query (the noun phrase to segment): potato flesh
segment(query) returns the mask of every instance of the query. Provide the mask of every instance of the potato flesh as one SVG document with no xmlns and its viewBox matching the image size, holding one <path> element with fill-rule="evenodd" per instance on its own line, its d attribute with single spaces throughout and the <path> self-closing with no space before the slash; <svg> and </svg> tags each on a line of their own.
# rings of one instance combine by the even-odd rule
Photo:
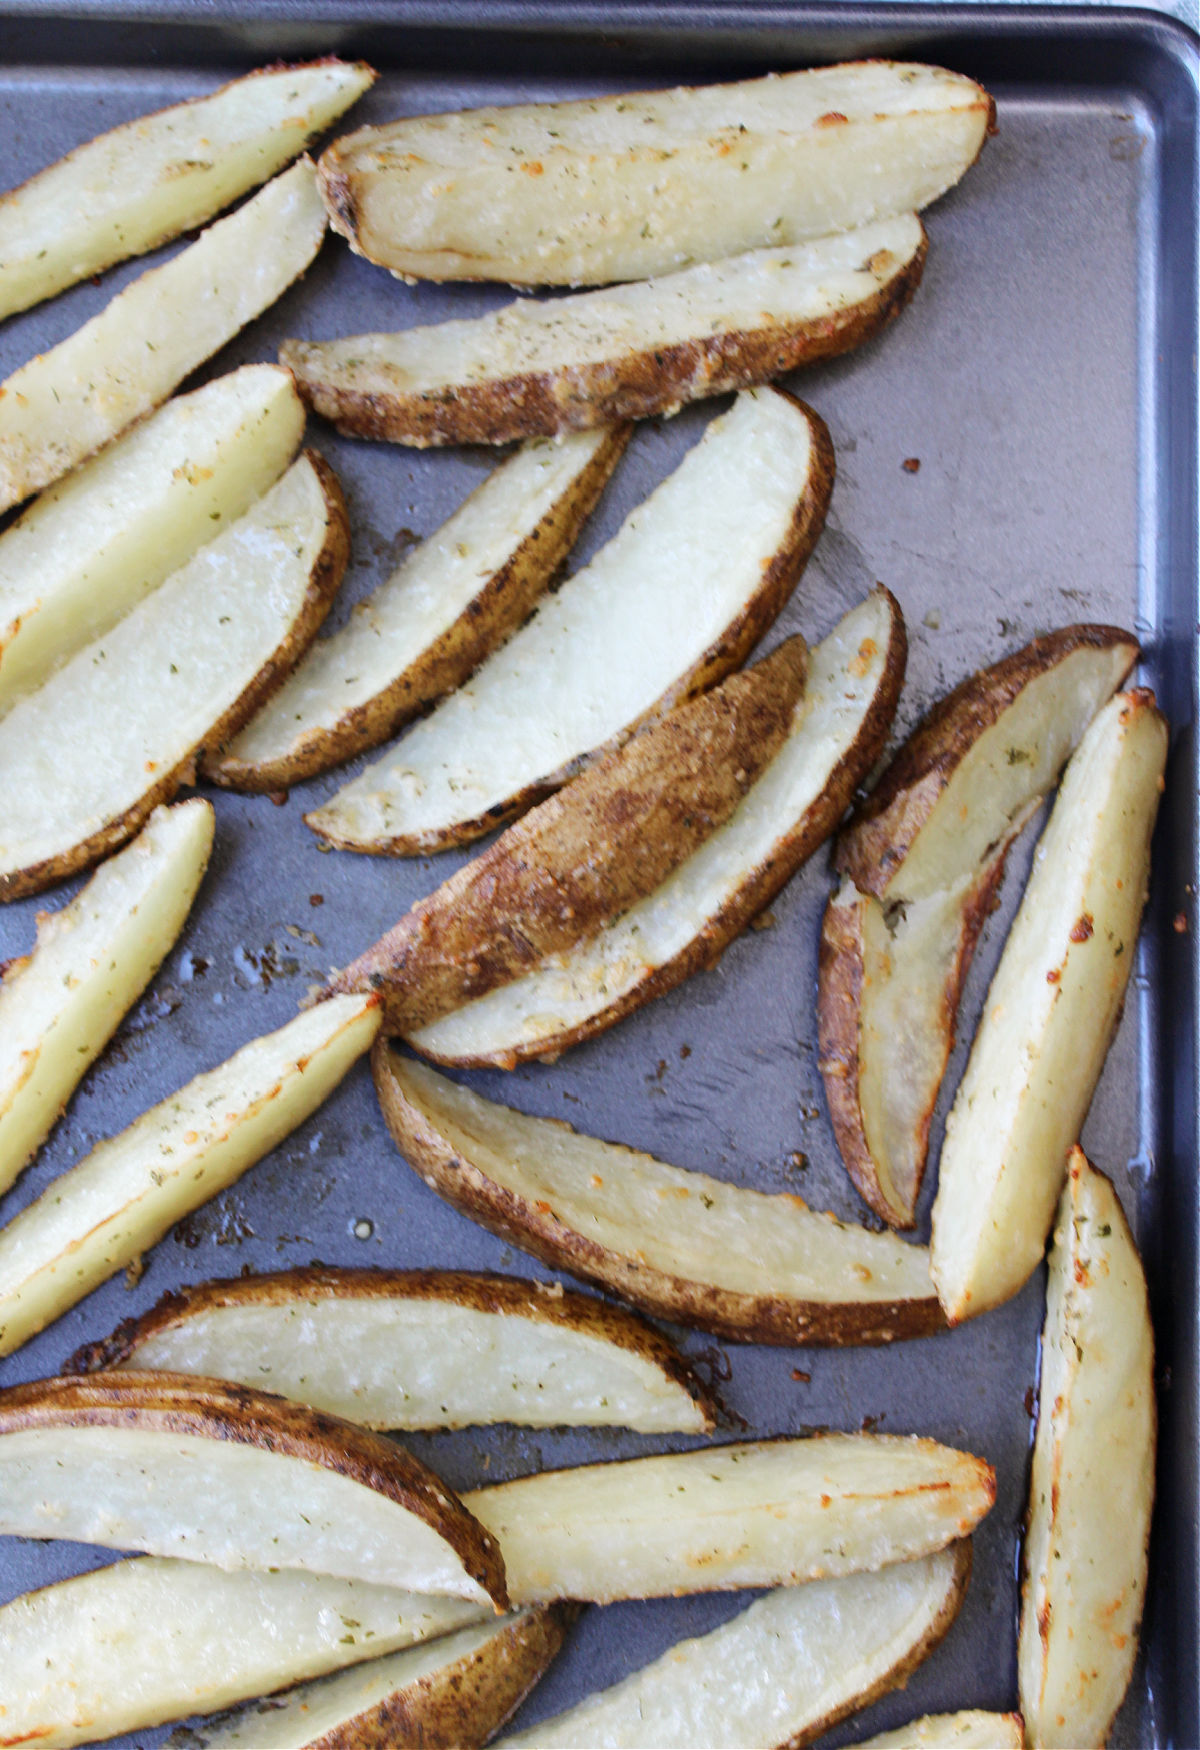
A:
<svg viewBox="0 0 1200 1750">
<path fill-rule="evenodd" d="M 1154 1353 L 1144 1274 L 1115 1191 L 1076 1148 L 1072 1153 L 1050 1257 L 1037 1432 L 1031 1474 L 1018 1657 L 1020 1694 L 1030 1746 L 1070 1746 L 1102 1744 L 1125 1693 L 1134 1663 L 1147 1575 L 1147 1548 L 1154 1491 L 1155 1443 Z"/>
<path fill-rule="evenodd" d="M 875 1736 L 854 1746 L 850 1750 L 1022 1750 L 1024 1743 L 1021 1715 L 992 1713 L 976 1710 L 966 1710 L 959 1713 L 923 1716 L 896 1730 Z"/>
<path fill-rule="evenodd" d="M 29 868 L 66 852 L 130 810 L 156 781 L 181 764 L 284 643 L 309 594 L 311 573 L 326 540 L 328 507 L 321 481 L 308 458 L 301 457 L 263 498 L 99 639 L 82 649 L 41 688 L 18 702 L 0 722 L 0 762 L 7 773 L 6 804 L 0 829 L 0 876 Z"/>
<path fill-rule="evenodd" d="M 1150 840 L 1159 800 L 1167 748 L 1166 725 L 1146 693 L 1117 694 L 1096 717 L 1067 768 L 1051 818 L 1036 851 L 1034 869 L 987 996 L 982 1020 L 947 1123 L 932 1221 L 931 1264 L 940 1300 L 952 1323 L 987 1310 L 1017 1292 L 1041 1259 L 1062 1182 L 1067 1149 L 1078 1136 L 1119 1015 L 1133 958 L 1148 881 Z"/>
<path fill-rule="evenodd" d="M 814 450 L 809 422 L 794 402 L 769 390 L 742 393 L 729 412 L 716 419 L 674 473 L 627 518 L 620 531 L 595 558 L 541 605 L 531 621 L 396 747 L 305 819 L 314 830 L 351 849 L 420 848 L 544 780 L 561 782 L 569 767 L 627 732 L 636 721 L 670 695 L 723 636 L 763 585 L 763 568 L 784 543 L 808 481 Z"/>
<path fill-rule="evenodd" d="M 23 309 L 116 262 L 144 252 L 203 223 L 243 193 L 276 173 L 367 89 L 373 77 L 365 66 L 331 62 L 263 70 L 221 88 L 210 96 L 144 116 L 88 142 L 0 200 L 0 318 Z"/>
<path fill-rule="evenodd" d="M 103 634 L 226 525 L 238 518 L 275 483 L 295 454 L 303 434 L 304 410 L 288 376 L 276 367 L 257 365 L 243 368 L 169 404 L 44 495 L 0 539 L 0 710 L 34 687 L 84 645 Z"/>
<path fill-rule="evenodd" d="M 807 689 L 797 708 L 788 740 L 728 821 L 654 892 L 589 941 L 548 959 L 534 971 L 410 1035 L 412 1045 L 444 1062 L 468 1061 L 527 1050 L 591 1021 L 680 954 L 723 909 L 822 793 L 833 770 L 851 747 L 878 690 L 889 645 L 887 603 L 876 595 L 852 611 L 810 655 Z"/>
<path fill-rule="evenodd" d="M 199 1076 L 52 1182 L 37 1200 L 0 1231 L 0 1355 L 12 1351 L 108 1277 L 153 1245 L 175 1222 L 226 1187 L 309 1116 L 371 1043 L 378 1028 L 378 1009 L 360 998 L 336 998 L 248 1045 L 222 1065 Z"/>
<path fill-rule="evenodd" d="M 177 384 L 273 302 L 312 261 L 324 236 L 325 222 L 312 165 L 305 160 L 277 178 L 231 216 L 220 221 L 163 266 L 148 271 L 112 300 L 105 310 L 48 353 L 35 357 L 6 380 L 0 400 L 0 509 L 7 508 L 61 476 L 171 394 Z"/>
<path fill-rule="evenodd" d="M 598 1602 L 804 1582 L 911 1560 L 969 1534 L 994 1500 L 994 1477 L 986 1463 L 928 1440 L 860 1435 L 829 1435 L 808 1439 L 742 1444 L 544 1473 L 467 1494 L 463 1502 L 501 1544 L 510 1598 L 522 1604 L 565 1598 Z"/>
</svg>

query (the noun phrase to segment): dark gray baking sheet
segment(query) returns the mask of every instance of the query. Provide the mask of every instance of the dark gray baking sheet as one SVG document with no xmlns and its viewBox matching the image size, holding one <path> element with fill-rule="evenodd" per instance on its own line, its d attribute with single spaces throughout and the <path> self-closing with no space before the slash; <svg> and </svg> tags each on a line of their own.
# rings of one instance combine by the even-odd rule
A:
<svg viewBox="0 0 1200 1750">
<path fill-rule="evenodd" d="M 1084 617 L 1135 624 L 1174 733 L 1149 918 L 1125 1017 L 1084 1135 L 1090 1153 L 1114 1178 L 1148 1259 L 1161 1354 L 1162 1475 L 1143 1656 L 1114 1743 L 1198 1743 L 1196 1675 L 1195 675 L 1196 671 L 1196 72 L 1194 39 L 1153 14 L 909 8 L 278 5 L 92 8 L 87 15 L 10 3 L 0 12 L 0 184 L 11 185 L 90 134 L 279 55 L 366 54 L 384 75 L 352 123 L 434 108 L 734 75 L 875 51 L 939 60 L 986 80 L 999 100 L 1000 131 L 963 185 L 929 212 L 930 264 L 912 308 L 873 346 L 791 380 L 831 425 L 839 472 L 827 531 L 777 630 L 818 637 L 879 578 L 895 591 L 908 617 L 912 652 L 898 729 L 963 674 L 1049 627 Z M 556 1065 L 475 1077 L 481 1090 L 685 1164 L 853 1215 L 859 1207 L 835 1156 L 815 1063 L 815 939 L 830 877 L 823 853 L 782 894 L 768 927 L 736 942 L 720 966 Z M 285 806 L 217 794 L 217 854 L 183 939 L 23 1181 L 0 1204 L 5 1221 L 88 1148 L 194 1074 L 292 1015 L 307 986 L 358 951 L 461 859 L 397 863 L 321 853 L 299 816 L 336 786 L 332 777 L 295 790 Z M 828 1739 L 841 1744 L 932 1709 L 1015 1706 L 1015 1554 L 1024 1490 L 1043 1293 L 1040 1276 L 1010 1305 L 950 1335 L 885 1351 L 789 1351 L 682 1338 L 754 1434 L 866 1426 L 927 1433 L 986 1454 L 998 1470 L 998 1504 L 979 1532 L 970 1596 L 947 1642 L 909 1685 Z M 54 1371 L 71 1350 L 185 1281 L 304 1263 L 483 1266 L 545 1276 L 545 1270 L 439 1203 L 394 1153 L 361 1065 L 323 1110 L 241 1182 L 155 1247 L 136 1286 L 115 1279 L 0 1367 L 3 1385 Z M 355 541 L 347 598 L 372 590 L 415 534 L 429 534 L 493 462 L 480 450 L 422 455 L 340 439 L 316 420 L 310 432 L 346 482 Z M 488 307 L 508 294 L 478 288 L 402 287 L 331 240 L 307 279 L 201 374 L 272 356 L 279 338 L 398 326 Z M 741 1600 L 718 1597 L 592 1610 L 521 1718 L 541 1717 L 732 1613 Z M 454 1485 L 663 1446 L 633 1436 L 495 1430 L 413 1440 Z M 640 428 L 579 550 L 585 558 L 692 442 L 713 409 Z M 132 263 L 0 327 L 0 376 L 71 331 L 142 268 Z M 111 1557 L 94 1551 L 0 1539 L 0 1598 Z M 1032 850 L 1027 834 L 979 954 L 966 999 L 967 1038 Z M 0 913 L 0 955 L 26 951 L 38 905 L 59 906 L 75 886 Z"/>
</svg>

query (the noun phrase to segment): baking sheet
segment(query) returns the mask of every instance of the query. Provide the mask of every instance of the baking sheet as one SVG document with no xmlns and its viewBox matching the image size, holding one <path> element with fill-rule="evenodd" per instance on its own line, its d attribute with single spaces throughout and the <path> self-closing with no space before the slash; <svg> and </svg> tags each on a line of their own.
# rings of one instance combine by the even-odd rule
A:
<svg viewBox="0 0 1200 1750">
<path fill-rule="evenodd" d="M 768 8 L 331 8 L 265 5 L 188 15 L 133 6 L 74 22 L 10 4 L 0 43 L 0 183 L 12 185 L 82 138 L 282 54 L 365 53 L 384 74 L 351 125 L 409 112 L 747 73 L 874 50 L 940 60 L 987 80 L 999 101 L 1000 131 L 962 186 L 929 211 L 930 263 L 912 308 L 870 347 L 788 380 L 829 422 L 839 470 L 826 534 L 768 644 L 796 629 L 815 641 L 879 578 L 904 605 L 911 655 L 897 732 L 966 672 L 1053 626 L 1084 617 L 1135 625 L 1175 736 L 1149 919 L 1124 1019 L 1082 1140 L 1115 1182 L 1148 1259 L 1162 1356 L 1163 1482 L 1144 1650 L 1114 1744 L 1195 1743 L 1195 976 L 1190 883 L 1194 879 L 1195 465 L 1195 68 L 1186 32 L 1150 16 Z M 555 1066 L 472 1076 L 480 1091 L 687 1165 L 856 1217 L 861 1210 L 835 1155 L 816 1067 L 814 1002 L 818 924 L 830 877 L 820 853 L 719 965 Z M 0 1205 L 6 1221 L 92 1146 L 194 1074 L 289 1018 L 309 986 L 362 948 L 464 859 L 455 853 L 405 864 L 322 852 L 300 820 L 346 773 L 297 787 L 284 805 L 214 793 L 219 828 L 212 868 L 180 943 L 79 1094 L 38 1161 Z M 803 1351 L 734 1346 L 684 1332 L 682 1345 L 717 1381 L 736 1428 L 773 1435 L 826 1426 L 926 1433 L 984 1454 L 998 1470 L 998 1503 L 977 1536 L 974 1581 L 950 1638 L 908 1685 L 827 1739 L 841 1744 L 930 1710 L 1015 1706 L 1016 1531 L 1023 1504 L 1043 1291 L 1040 1273 L 1013 1303 L 951 1334 L 887 1350 Z M 0 1385 L 53 1372 L 69 1352 L 185 1281 L 308 1263 L 489 1267 L 545 1278 L 551 1273 L 442 1205 L 395 1154 L 361 1065 L 329 1103 L 267 1160 L 154 1248 L 136 1285 L 117 1277 L 0 1367 Z M 414 538 L 430 533 L 494 463 L 483 450 L 420 454 L 341 439 L 316 419 L 309 431 L 347 486 L 355 553 L 334 623 L 381 581 Z M 498 289 L 399 285 L 331 239 L 306 279 L 200 374 L 272 357 L 279 339 L 395 327 L 483 310 L 511 295 Z M 519 1718 L 530 1723 L 733 1613 L 742 1599 L 722 1597 L 592 1609 Z M 454 1486 L 684 1443 L 613 1434 L 495 1430 L 410 1439 Z M 716 407 L 640 427 L 575 555 L 584 561 L 694 441 Z M 73 330 L 143 268 L 132 262 L 0 328 L 0 376 Z M 107 1552 L 0 1539 L 0 1597 L 110 1559 Z M 962 1032 L 968 1039 L 1033 847 L 1030 832 L 1012 857 L 1002 908 L 986 929 L 966 995 Z M 65 903 L 74 884 L 0 912 L 0 955 L 27 950 L 37 908 Z"/>
</svg>

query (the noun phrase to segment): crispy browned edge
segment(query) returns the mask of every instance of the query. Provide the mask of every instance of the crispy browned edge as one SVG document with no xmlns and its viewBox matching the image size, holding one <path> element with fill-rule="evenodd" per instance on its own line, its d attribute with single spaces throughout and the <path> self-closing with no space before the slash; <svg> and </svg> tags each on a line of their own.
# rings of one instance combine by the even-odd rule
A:
<svg viewBox="0 0 1200 1750">
<path fill-rule="evenodd" d="M 273 791 L 311 777 L 382 743 L 439 697 L 461 685 L 484 659 L 519 627 L 565 561 L 628 442 L 633 425 L 615 426 L 566 492 L 485 582 L 459 616 L 412 664 L 372 698 L 346 711 L 333 728 L 304 731 L 286 755 L 258 762 L 241 759 L 227 749 L 204 756 L 202 776 L 224 787 L 249 792 Z"/>
<path fill-rule="evenodd" d="M 761 328 L 726 331 L 587 364 L 408 393 L 398 389 L 362 390 L 348 388 L 320 374 L 321 344 L 288 339 L 280 348 L 279 359 L 291 369 L 304 400 L 346 434 L 420 447 L 467 443 L 504 443 L 513 439 L 648 418 L 690 402 L 774 379 L 799 367 L 852 350 L 873 337 L 902 311 L 920 283 L 927 251 L 924 233 L 915 254 L 892 278 L 861 301 L 823 317 L 790 323 L 765 322 Z"/>
<path fill-rule="evenodd" d="M 338 1269 L 320 1266 L 253 1276 L 216 1280 L 167 1292 L 148 1312 L 122 1321 L 109 1336 L 81 1347 L 64 1363 L 64 1375 L 85 1374 L 126 1366 L 144 1341 L 216 1307 L 284 1305 L 297 1301 L 361 1298 L 443 1301 L 489 1314 L 515 1316 L 588 1335 L 640 1357 L 655 1366 L 696 1404 L 709 1430 L 716 1426 L 718 1401 L 666 1337 L 626 1309 L 562 1287 L 493 1273 L 446 1270 Z"/>
<path fill-rule="evenodd" d="M 530 1058 L 548 1062 L 570 1047 L 592 1037 L 690 977 L 715 965 L 728 945 L 779 892 L 796 871 L 835 830 L 857 787 L 879 756 L 887 736 L 902 687 L 907 658 L 907 634 L 900 606 L 885 586 L 876 586 L 889 606 L 889 642 L 877 691 L 853 742 L 832 771 L 821 798 L 777 840 L 771 856 L 754 870 L 718 914 L 710 918 L 685 949 L 671 960 L 646 971 L 639 981 L 610 1004 L 574 1027 L 495 1054 L 452 1058 L 425 1051 L 429 1059 L 456 1067 L 498 1067 L 510 1069 Z"/>
<path fill-rule="evenodd" d="M 709 648 L 647 710 L 607 742 L 537 780 L 475 818 L 458 822 L 438 830 L 367 843 L 337 837 L 316 824 L 320 810 L 305 815 L 305 824 L 336 848 L 383 855 L 414 856 L 466 844 L 508 822 L 631 737 L 640 727 L 659 718 L 676 705 L 719 681 L 742 664 L 785 606 L 823 530 L 834 481 L 835 459 L 831 436 L 824 421 L 812 408 L 780 388 L 770 390 L 792 403 L 808 424 L 812 448 L 808 475 L 785 536 L 771 558 L 763 563 L 756 590 Z"/>
<path fill-rule="evenodd" d="M 245 689 L 210 728 L 203 739 L 183 760 L 157 779 L 135 804 L 77 845 L 18 871 L 0 875 L 0 903 L 35 893 L 99 860 L 137 834 L 157 806 L 170 801 L 181 787 L 194 781 L 196 767 L 206 744 L 218 745 L 237 731 L 279 687 L 317 633 L 330 608 L 345 570 L 350 550 L 349 522 L 342 489 L 332 469 L 317 452 L 307 448 L 303 453 L 316 472 L 326 502 L 325 540 L 313 563 L 305 596 L 284 638 Z"/>
<path fill-rule="evenodd" d="M 0 1393 L 0 1437 L 19 1431 L 86 1427 L 125 1428 L 249 1445 L 277 1456 L 295 1458 L 333 1472 L 383 1496 L 431 1526 L 455 1553 L 469 1577 L 484 1589 L 499 1610 L 507 1607 L 504 1566 L 498 1545 L 439 1478 L 404 1448 L 351 1422 L 230 1382 L 162 1373 L 133 1372 L 57 1377 L 16 1385 Z"/>
<path fill-rule="evenodd" d="M 679 705 L 582 773 L 507 829 L 490 847 L 415 905 L 381 939 L 328 982 L 327 993 L 374 991 L 383 997 L 386 1025 L 406 1035 L 529 971 L 545 957 L 589 938 L 654 890 L 728 819 L 786 739 L 807 675 L 807 645 L 796 633 L 755 666 L 726 677 L 718 686 Z"/>
<path fill-rule="evenodd" d="M 635 1257 L 615 1253 L 560 1221 L 547 1203 L 525 1199 L 495 1182 L 452 1147 L 427 1115 L 405 1097 L 391 1068 L 391 1044 L 381 1037 L 372 1049 L 372 1071 L 383 1116 L 401 1154 L 432 1189 L 473 1220 L 551 1266 L 607 1288 L 644 1312 L 675 1322 L 695 1326 L 729 1340 L 778 1344 L 866 1345 L 922 1336 L 943 1328 L 945 1322 L 934 1292 L 921 1301 L 816 1303 L 766 1293 L 750 1295 L 661 1271 Z"/>
</svg>

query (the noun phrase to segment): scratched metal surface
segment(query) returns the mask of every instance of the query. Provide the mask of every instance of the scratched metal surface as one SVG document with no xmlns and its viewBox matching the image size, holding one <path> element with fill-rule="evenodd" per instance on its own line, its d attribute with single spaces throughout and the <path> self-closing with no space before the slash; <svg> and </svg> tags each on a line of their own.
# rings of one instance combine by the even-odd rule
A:
<svg viewBox="0 0 1200 1750">
<path fill-rule="evenodd" d="M 951 30 L 964 71 L 995 67 L 1001 130 L 963 185 L 929 212 L 929 268 L 912 308 L 874 345 L 791 380 L 830 424 L 839 470 L 827 532 L 768 644 L 798 628 L 815 641 L 879 578 L 897 594 L 907 615 L 912 652 L 897 732 L 966 672 L 1051 627 L 1085 617 L 1136 625 L 1179 743 L 1146 946 L 1083 1141 L 1115 1182 L 1152 1263 L 1161 1339 L 1175 1361 L 1174 1398 L 1165 1398 L 1166 1431 L 1182 1466 L 1157 1559 L 1143 1656 L 1114 1743 L 1187 1742 L 1196 1702 L 1173 1638 L 1194 1632 L 1185 1604 L 1195 1555 L 1185 1490 L 1195 1411 L 1189 1360 L 1194 1308 L 1194 1159 L 1181 1144 L 1191 1088 L 1191 947 L 1171 930 L 1193 862 L 1190 650 L 1195 578 L 1179 539 L 1177 462 L 1189 423 L 1165 393 L 1155 354 L 1187 333 L 1187 312 L 1163 303 L 1161 237 L 1178 182 L 1178 37 L 1119 19 L 1087 85 L 1069 83 L 1039 13 L 1000 29 L 949 11 L 914 15 Z M 537 10 L 525 35 L 475 36 L 386 22 L 368 5 L 333 29 L 315 7 L 267 7 L 204 31 L 99 17 L 75 30 L 12 7 L 0 80 L 0 184 L 11 185 L 89 135 L 283 52 L 368 52 L 384 75 L 352 120 L 803 63 L 808 52 L 928 49 L 883 13 L 723 15 L 675 10 L 693 29 L 647 36 L 596 7 L 564 35 L 551 8 Z M 851 1218 L 860 1210 L 833 1150 L 815 1060 L 816 940 L 830 875 L 821 853 L 720 965 L 555 1066 L 474 1076 L 480 1091 L 743 1184 L 789 1190 Z M 341 775 L 296 788 L 284 806 L 217 793 L 216 856 L 178 947 L 82 1087 L 40 1158 L 0 1206 L 6 1221 L 92 1146 L 190 1077 L 291 1016 L 309 985 L 356 953 L 462 860 L 455 854 L 406 864 L 323 853 L 300 819 Z M 997 1506 L 978 1534 L 971 1592 L 949 1640 L 909 1685 L 827 1740 L 839 1744 L 933 1709 L 1015 1706 L 1015 1552 L 1024 1491 L 1043 1289 L 1040 1274 L 1013 1303 L 952 1335 L 882 1351 L 797 1351 L 725 1344 L 682 1332 L 683 1347 L 715 1377 L 736 1424 L 764 1436 L 826 1426 L 924 1432 L 986 1454 L 999 1473 Z M 0 1367 L 0 1385 L 49 1373 L 76 1347 L 185 1281 L 304 1263 L 473 1266 L 548 1274 L 439 1202 L 395 1153 L 361 1064 L 324 1108 L 245 1178 L 154 1247 L 136 1284 L 114 1279 Z M 309 432 L 348 489 L 355 553 L 335 623 L 384 577 L 412 539 L 431 532 L 493 463 L 482 450 L 423 455 L 341 439 L 316 420 Z M 201 373 L 272 356 L 279 338 L 398 326 L 488 308 L 507 294 L 470 287 L 402 287 L 331 240 L 307 278 Z M 730 1614 L 742 1601 L 728 1597 L 593 1609 L 520 1717 L 539 1718 Z M 453 1485 L 670 1445 L 634 1436 L 502 1429 L 412 1440 Z M 584 560 L 699 436 L 712 407 L 640 428 L 576 553 Z M 69 333 L 142 269 L 130 263 L 0 328 L 0 375 Z M 0 1599 L 111 1558 L 109 1553 L 0 1539 Z M 976 960 L 961 1030 L 968 1039 L 1033 847 L 1026 834 Z M 38 906 L 63 904 L 74 884 L 0 912 L 0 955 L 26 951 Z"/>
</svg>

